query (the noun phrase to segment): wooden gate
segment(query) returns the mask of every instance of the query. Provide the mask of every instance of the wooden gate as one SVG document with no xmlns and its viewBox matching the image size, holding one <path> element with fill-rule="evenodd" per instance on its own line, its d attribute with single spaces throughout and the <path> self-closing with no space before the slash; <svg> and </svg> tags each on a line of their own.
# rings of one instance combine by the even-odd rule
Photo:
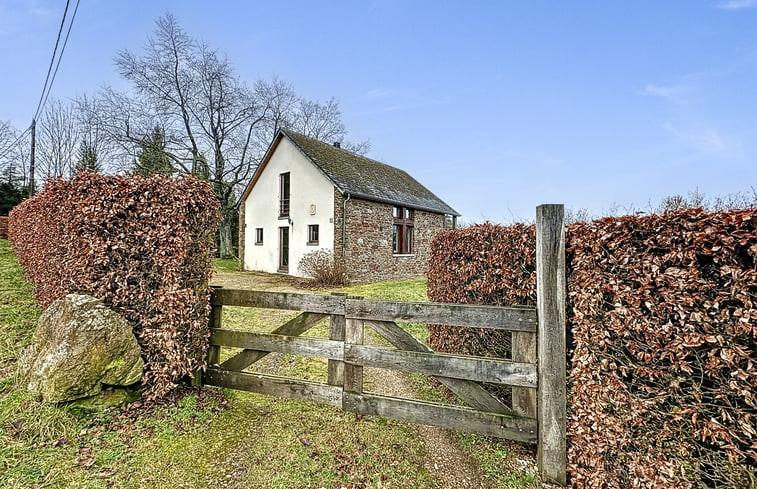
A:
<svg viewBox="0 0 757 489">
<path fill-rule="evenodd" d="M 332 405 L 350 412 L 473 432 L 530 443 L 538 443 L 539 469 L 544 480 L 565 485 L 565 403 L 564 234 L 562 223 L 562 206 L 540 206 L 537 210 L 537 308 L 523 306 L 503 307 L 450 304 L 379 301 L 345 296 L 215 289 L 211 298 L 211 332 L 208 367 L 201 377 L 204 384 Z M 512 358 L 508 360 L 436 353 L 398 325 L 397 321 L 504 330 L 512 333 Z M 369 393 L 363 390 L 363 367 L 375 367 L 431 375 L 454 393 L 468 406 L 460 407 Z M 328 382 L 324 383 L 243 371 L 271 352 L 294 354 L 328 359 Z M 301 311 L 299 315 L 269 333 L 223 329 L 222 312 L 224 305 Z M 512 410 L 479 386 L 479 382 L 503 384 L 513 387 Z M 328 316 L 330 321 L 330 339 L 301 336 Z M 394 348 L 364 345 L 366 326 L 390 343 Z M 240 352 L 221 362 L 220 347 L 243 348 Z"/>
</svg>

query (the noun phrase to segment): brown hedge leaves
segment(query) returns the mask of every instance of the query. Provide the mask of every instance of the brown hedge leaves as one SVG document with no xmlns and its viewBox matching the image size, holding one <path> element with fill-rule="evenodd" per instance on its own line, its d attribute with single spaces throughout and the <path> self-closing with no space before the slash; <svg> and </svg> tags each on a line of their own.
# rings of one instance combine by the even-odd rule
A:
<svg viewBox="0 0 757 489">
<path fill-rule="evenodd" d="M 10 214 L 10 240 L 27 277 L 34 283 L 37 302 L 44 308 L 57 299 L 72 291 L 84 291 L 104 301 L 132 322 L 147 366 L 143 380 L 148 387 L 147 397 L 160 397 L 170 390 L 176 381 L 203 366 L 209 333 L 207 323 L 209 308 L 208 281 L 213 270 L 214 236 L 219 221 L 218 202 L 208 184 L 194 178 L 104 176 L 96 173 L 81 173 L 70 180 L 59 179 L 48 181 L 43 192 L 17 206 Z"/>
<path fill-rule="evenodd" d="M 572 343 L 569 354 L 569 471 L 574 488 L 750 487 L 757 483 L 757 404 L 755 397 L 757 374 L 757 211 L 747 210 L 705 214 L 700 210 L 687 210 L 657 216 L 610 218 L 568 227 L 568 327 Z M 429 295 L 432 300 L 500 304 L 533 303 L 534 234 L 526 235 L 522 226 L 504 228 L 487 225 L 441 234 L 434 243 L 429 276 Z M 458 351 L 467 347 L 449 328 L 433 328 L 432 343 Z"/>
<path fill-rule="evenodd" d="M 535 244 L 534 227 L 519 224 L 508 227 L 498 226 L 487 223 L 437 234 L 433 240 L 428 274 L 428 294 L 431 301 L 440 302 L 497 305 L 536 305 Z M 457 328 L 429 325 L 431 347 L 437 351 L 499 357 L 509 356 L 511 336 L 507 333 L 475 328 Z"/>
</svg>

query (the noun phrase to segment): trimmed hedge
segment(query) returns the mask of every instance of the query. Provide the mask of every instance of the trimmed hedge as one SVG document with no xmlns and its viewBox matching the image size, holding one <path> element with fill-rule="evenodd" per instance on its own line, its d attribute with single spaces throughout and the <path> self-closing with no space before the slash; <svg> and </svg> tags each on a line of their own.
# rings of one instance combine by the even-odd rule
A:
<svg viewBox="0 0 757 489">
<path fill-rule="evenodd" d="M 143 382 L 148 386 L 147 398 L 157 398 L 171 390 L 177 380 L 203 367 L 208 338 L 209 285 L 215 248 L 214 237 L 219 222 L 218 201 L 207 183 L 191 177 L 173 179 L 165 176 L 135 177 L 107 176 L 88 172 L 79 174 L 70 180 L 48 180 L 43 191 L 15 208 L 10 214 L 10 241 L 27 276 L 34 285 L 37 302 L 43 309 L 70 292 L 81 291 L 93 295 L 118 311 L 133 324 L 146 366 Z"/>
<path fill-rule="evenodd" d="M 581 488 L 754 487 L 757 480 L 757 354 L 757 211 L 745 210 L 708 214 L 696 209 L 659 215 L 605 219 L 571 225 L 566 232 L 569 304 L 567 313 L 569 334 L 568 469 L 572 486 Z M 432 245 L 429 275 L 430 300 L 500 304 L 533 304 L 535 289 L 533 228 L 484 225 L 439 234 Z M 450 328 L 431 327 L 431 343 L 443 350 L 482 354 L 476 349 L 488 339 L 481 337 L 471 350 L 466 346 L 467 336 L 456 336 Z"/>
<path fill-rule="evenodd" d="M 505 227 L 487 223 L 466 228 L 436 234 L 432 242 L 428 273 L 428 295 L 430 300 L 436 302 L 495 305 L 536 305 L 535 242 L 534 227 L 521 224 Z M 510 334 L 489 329 L 467 328 L 451 328 L 443 326 L 429 325 L 429 343 L 434 350 L 452 353 L 499 357 L 510 357 Z"/>
<path fill-rule="evenodd" d="M 0 239 L 7 239 L 8 237 L 8 217 L 6 216 L 0 216 Z"/>
</svg>

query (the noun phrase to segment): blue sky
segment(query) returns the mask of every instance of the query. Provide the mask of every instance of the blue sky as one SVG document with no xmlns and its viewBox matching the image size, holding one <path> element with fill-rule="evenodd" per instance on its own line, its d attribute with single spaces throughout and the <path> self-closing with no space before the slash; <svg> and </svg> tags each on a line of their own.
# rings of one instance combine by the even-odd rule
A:
<svg viewBox="0 0 757 489">
<path fill-rule="evenodd" d="M 352 140 L 371 139 L 371 157 L 405 169 L 471 221 L 531 219 L 539 203 L 560 203 L 601 213 L 617 205 L 643 208 L 664 196 L 698 189 L 710 196 L 750 190 L 757 182 L 757 0 L 601 1 L 548 2 L 542 1 L 289 1 L 285 2 L 82 0 L 52 95 L 64 99 L 95 90 L 105 83 L 123 88 L 111 62 L 119 49 L 140 50 L 157 17 L 170 10 L 188 32 L 226 53 L 246 81 L 277 76 L 292 83 L 299 93 L 311 99 L 338 99 Z M 42 87 L 65 1 L 0 0 L 0 117 L 24 129 L 29 123 Z"/>
</svg>

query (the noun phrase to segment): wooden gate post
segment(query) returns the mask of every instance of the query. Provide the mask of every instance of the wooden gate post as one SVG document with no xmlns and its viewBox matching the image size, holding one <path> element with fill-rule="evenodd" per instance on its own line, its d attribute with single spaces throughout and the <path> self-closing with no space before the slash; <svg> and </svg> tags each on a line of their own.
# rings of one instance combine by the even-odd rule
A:
<svg viewBox="0 0 757 489">
<path fill-rule="evenodd" d="M 221 327 L 222 309 L 222 305 L 211 305 L 211 309 L 209 317 L 209 321 L 208 325 L 209 329 Z M 207 352 L 206 361 L 207 366 L 210 366 L 219 362 L 220 354 L 220 346 L 210 345 L 209 344 Z M 203 370 L 200 369 L 195 372 L 191 385 L 194 387 L 198 387 L 203 385 Z M 211 290 L 211 300 L 212 302 L 214 292 L 223 287 L 219 286 L 210 286 Z"/>
<path fill-rule="evenodd" d="M 209 324 L 209 328 L 221 328 L 222 326 L 223 305 L 211 305 L 211 308 Z M 207 360 L 207 366 L 218 364 L 220 360 L 220 346 L 211 345 L 208 349 Z M 222 288 L 221 286 L 211 286 L 214 292 Z"/>
<path fill-rule="evenodd" d="M 536 250 L 538 341 L 538 407 L 537 411 L 538 429 L 537 461 L 542 480 L 566 486 L 566 327 L 565 323 L 566 291 L 564 205 L 539 205 L 536 211 Z"/>
</svg>

